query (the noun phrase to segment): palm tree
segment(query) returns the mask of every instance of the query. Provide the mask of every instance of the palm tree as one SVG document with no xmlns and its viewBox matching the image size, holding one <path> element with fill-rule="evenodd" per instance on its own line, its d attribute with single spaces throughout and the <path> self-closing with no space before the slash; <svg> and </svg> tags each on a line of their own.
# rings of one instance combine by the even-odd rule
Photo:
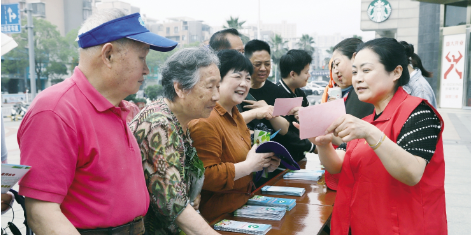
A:
<svg viewBox="0 0 473 236">
<path fill-rule="evenodd" d="M 328 49 L 326 49 L 326 52 L 331 55 L 333 52 L 334 46 L 332 46 Z"/>
<path fill-rule="evenodd" d="M 242 26 L 246 21 L 239 22 L 239 17 L 234 18 L 231 16 L 230 15 L 230 20 L 226 20 L 228 27 L 224 25 L 223 28 L 233 28 L 239 30 L 237 29 L 241 29 L 243 28 Z"/>
<path fill-rule="evenodd" d="M 300 50 L 301 49 L 306 51 L 311 55 L 314 53 L 315 49 L 312 45 L 315 44 L 313 38 L 307 34 L 302 35 L 302 36 L 297 44 Z"/>
<path fill-rule="evenodd" d="M 281 57 L 285 54 L 286 54 L 288 50 L 286 46 L 284 45 L 289 41 L 284 40 L 280 35 L 276 34 L 275 35 L 271 40 L 269 43 L 271 47 L 271 60 L 272 58 L 274 65 L 275 63 L 275 82 L 278 82 L 278 78 L 280 78 L 280 76 L 278 68 L 277 68 Z"/>
<path fill-rule="evenodd" d="M 353 38 L 357 38 L 361 40 L 363 40 L 362 37 L 363 36 L 359 36 L 355 34 L 354 36 L 353 34 Z"/>
<path fill-rule="evenodd" d="M 242 26 L 246 21 L 239 22 L 239 17 L 233 18 L 231 15 L 229 20 L 226 20 L 228 27 L 224 25 L 223 28 L 233 28 L 237 30 L 244 28 Z M 240 37 L 242 40 L 243 44 L 245 44 L 249 41 L 249 37 L 245 35 L 241 34 L 240 33 Z"/>
</svg>

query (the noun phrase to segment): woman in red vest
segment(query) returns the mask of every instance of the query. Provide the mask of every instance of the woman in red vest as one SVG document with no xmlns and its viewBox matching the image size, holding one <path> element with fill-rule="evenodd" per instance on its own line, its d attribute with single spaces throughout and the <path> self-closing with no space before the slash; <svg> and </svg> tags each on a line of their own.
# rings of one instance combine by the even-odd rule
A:
<svg viewBox="0 0 473 236">
<path fill-rule="evenodd" d="M 373 104 L 375 108 L 374 113 L 362 119 L 349 115 L 345 115 L 336 120 L 326 131 L 327 134 L 310 140 L 317 145 L 320 161 L 331 174 L 341 173 L 331 223 L 331 234 L 447 234 L 447 225 L 444 184 L 445 176 L 445 167 L 442 138 L 443 120 L 436 110 L 423 99 L 408 95 L 401 87 L 409 82 L 408 61 L 404 47 L 394 39 L 380 38 L 359 45 L 352 69 L 354 90 L 361 101 Z M 331 144 L 332 135 L 340 137 L 345 142 L 335 150 Z"/>
</svg>

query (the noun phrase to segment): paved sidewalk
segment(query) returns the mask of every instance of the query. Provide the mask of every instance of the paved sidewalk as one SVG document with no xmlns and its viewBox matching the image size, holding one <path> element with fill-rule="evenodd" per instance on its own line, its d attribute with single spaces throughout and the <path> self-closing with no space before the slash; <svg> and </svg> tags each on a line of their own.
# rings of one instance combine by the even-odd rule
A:
<svg viewBox="0 0 473 236">
<path fill-rule="evenodd" d="M 446 176 L 445 183 L 447 210 L 447 217 L 449 234 L 456 235 L 471 235 L 471 110 L 449 109 L 438 109 L 445 123 L 445 127 L 443 135 L 445 159 L 446 165 Z"/>
<path fill-rule="evenodd" d="M 445 126 L 443 135 L 446 169 L 446 176 L 445 183 L 447 207 L 447 215 L 449 234 L 454 235 L 471 235 L 471 110 L 451 109 L 438 109 L 444 120 Z M 9 163 L 19 163 L 20 159 L 18 145 L 16 141 L 16 136 L 20 121 L 13 122 L 6 118 L 4 120 Z M 14 223 L 19 227 L 22 234 L 25 234 L 25 228 L 22 222 L 24 220 L 22 208 L 16 202 L 13 207 L 15 218 Z M 13 213 L 10 211 L 2 216 L 2 229 L 12 219 Z M 18 190 L 18 185 L 13 188 Z"/>
</svg>

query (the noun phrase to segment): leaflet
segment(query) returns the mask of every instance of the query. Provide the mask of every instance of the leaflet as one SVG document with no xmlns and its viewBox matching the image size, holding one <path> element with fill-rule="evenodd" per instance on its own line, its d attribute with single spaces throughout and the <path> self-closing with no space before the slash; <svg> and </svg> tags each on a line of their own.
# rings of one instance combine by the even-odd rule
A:
<svg viewBox="0 0 473 236">
<path fill-rule="evenodd" d="M 277 207 L 281 207 L 286 208 L 287 212 L 293 209 L 294 208 L 296 204 L 296 200 L 295 199 L 281 198 L 270 197 L 266 196 L 256 195 L 254 196 L 248 200 L 247 204 L 250 205 L 266 206 Z"/>
<path fill-rule="evenodd" d="M 281 220 L 284 216 L 286 212 L 286 208 L 280 207 L 260 206 L 248 205 L 244 205 L 244 206 L 234 212 L 234 216 L 262 219 L 271 220 Z"/>
<path fill-rule="evenodd" d="M 318 181 L 322 176 L 324 172 L 324 170 L 291 170 L 283 176 L 284 179 L 288 179 L 307 180 L 311 180 Z"/>
<path fill-rule="evenodd" d="M 7 193 L 9 189 L 10 189 L 28 172 L 31 167 L 31 166 L 20 165 L 16 164 L 2 164 L 2 168 L 1 185 L 2 183 L 1 189 L 1 193 Z"/>
<path fill-rule="evenodd" d="M 266 186 L 261 189 L 264 194 L 282 195 L 301 196 L 305 193 L 305 188 L 290 187 L 276 186 Z"/>
<path fill-rule="evenodd" d="M 214 225 L 214 230 L 227 231 L 241 233 L 249 234 L 262 235 L 266 234 L 272 227 L 271 225 L 267 224 L 259 224 L 246 222 L 236 221 L 224 219 Z"/>
</svg>

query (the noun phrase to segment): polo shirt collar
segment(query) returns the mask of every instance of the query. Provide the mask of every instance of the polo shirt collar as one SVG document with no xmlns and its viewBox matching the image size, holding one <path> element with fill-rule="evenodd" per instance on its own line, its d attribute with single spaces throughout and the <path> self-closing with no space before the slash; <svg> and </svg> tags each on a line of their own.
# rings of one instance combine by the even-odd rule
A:
<svg viewBox="0 0 473 236">
<path fill-rule="evenodd" d="M 293 93 L 285 83 L 282 78 L 280 81 L 279 81 L 281 85 L 285 90 L 285 91 L 295 97 L 297 95 Z"/>
<path fill-rule="evenodd" d="M 225 113 L 228 113 L 226 109 L 217 102 L 217 103 L 214 109 L 218 112 L 217 113 L 221 116 L 225 115 Z M 232 114 L 235 114 L 235 112 L 239 112 L 237 107 L 235 106 L 233 106 L 232 109 Z"/>
<path fill-rule="evenodd" d="M 289 88 L 286 83 L 285 84 L 283 79 L 282 79 L 280 80 L 279 81 L 279 82 L 286 92 L 292 95 L 295 95 Z"/>
<path fill-rule="evenodd" d="M 71 78 L 80 90 L 88 100 L 95 108 L 98 112 L 103 112 L 111 108 L 114 108 L 114 105 L 112 104 L 92 86 L 86 77 L 78 67 L 75 67 L 73 76 Z M 124 108 L 124 104 L 121 101 L 119 105 L 121 107 L 119 108 Z"/>
<path fill-rule="evenodd" d="M 238 115 L 236 114 L 239 113 L 238 108 L 235 106 L 232 107 L 232 115 L 229 114 L 226 109 L 217 102 L 217 103 L 214 109 L 220 116 L 225 116 L 225 114 L 228 114 L 229 119 L 231 120 L 234 125 L 238 125 L 237 124 L 235 120 Z"/>
<path fill-rule="evenodd" d="M 226 109 L 224 108 L 217 102 L 215 108 L 214 108 L 220 116 L 226 115 L 224 114 L 227 113 Z"/>
</svg>

